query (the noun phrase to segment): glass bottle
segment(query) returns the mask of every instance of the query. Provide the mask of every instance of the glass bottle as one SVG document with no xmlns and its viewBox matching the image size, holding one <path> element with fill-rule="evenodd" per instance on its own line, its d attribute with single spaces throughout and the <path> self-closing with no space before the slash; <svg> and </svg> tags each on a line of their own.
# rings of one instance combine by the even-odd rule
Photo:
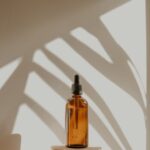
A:
<svg viewBox="0 0 150 150">
<path fill-rule="evenodd" d="M 81 96 L 82 92 L 82 87 L 80 84 L 79 80 L 79 76 L 77 75 L 75 75 L 74 79 L 74 83 L 72 86 L 72 94 L 73 92 L 72 98 L 69 99 L 66 105 L 66 122 L 67 140 L 67 145 L 65 146 L 72 148 L 83 148 L 88 146 L 88 104 L 86 100 Z"/>
</svg>

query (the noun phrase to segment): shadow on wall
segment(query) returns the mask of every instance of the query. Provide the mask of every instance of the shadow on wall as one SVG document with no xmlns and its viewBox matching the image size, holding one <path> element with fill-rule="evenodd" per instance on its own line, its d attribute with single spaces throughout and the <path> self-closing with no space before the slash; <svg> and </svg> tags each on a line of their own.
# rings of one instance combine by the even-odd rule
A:
<svg viewBox="0 0 150 150">
<path fill-rule="evenodd" d="M 20 150 L 21 139 L 20 135 L 16 134 L 12 135 L 6 135 L 0 138 L 0 149 L 3 150 Z"/>
<path fill-rule="evenodd" d="M 11 134 L 18 109 L 21 104 L 26 103 L 56 135 L 60 141 L 64 142 L 64 130 L 55 118 L 30 98 L 24 94 L 24 91 L 27 79 L 30 72 L 34 71 L 62 97 L 65 99 L 68 94 L 69 88 L 66 84 L 51 74 L 32 62 L 33 54 L 37 48 L 41 48 L 47 57 L 57 65 L 66 75 L 71 80 L 76 71 L 53 54 L 47 51 L 43 46 L 50 41 L 58 37 L 62 37 L 76 52 L 86 60 L 95 68 L 105 76 L 137 100 L 137 102 L 145 115 L 145 109 L 138 85 L 127 63 L 128 60 L 131 61 L 125 52 L 115 41 L 104 25 L 99 19 L 99 16 L 129 1 L 127 0 L 114 0 L 110 1 L 100 0 L 75 0 L 59 0 L 51 1 L 45 0 L 41 2 L 35 0 L 11 2 L 7 0 L 0 5 L 0 15 L 1 19 L 0 32 L 1 33 L 0 40 L 2 43 L 0 46 L 0 65 L 1 67 L 19 57 L 22 57 L 22 62 L 14 73 L 2 88 L 0 92 L 0 125 L 1 135 Z M 82 81 L 84 85 L 86 94 L 92 99 L 103 113 L 116 133 L 121 142 L 126 149 L 131 150 L 131 147 L 113 115 L 102 98 L 88 82 L 82 76 Z M 82 27 L 92 34 L 95 37 L 99 40 L 113 61 L 113 65 L 109 63 L 76 38 L 70 35 L 70 31 L 78 27 Z M 103 122 L 99 118 L 95 112 L 90 107 L 90 122 L 95 129 L 102 137 L 111 148 L 111 149 L 120 150 L 121 148 L 117 141 L 109 131 Z M 60 88 L 55 85 L 61 85 Z"/>
</svg>

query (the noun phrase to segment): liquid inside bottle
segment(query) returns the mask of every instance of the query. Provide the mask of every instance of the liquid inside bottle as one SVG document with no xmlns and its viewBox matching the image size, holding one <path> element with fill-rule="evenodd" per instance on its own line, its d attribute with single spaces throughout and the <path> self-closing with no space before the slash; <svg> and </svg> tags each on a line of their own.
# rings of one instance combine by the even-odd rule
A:
<svg viewBox="0 0 150 150">
<path fill-rule="evenodd" d="M 81 86 L 79 83 L 79 77 L 77 74 L 75 77 L 75 82 L 73 85 L 72 92 L 73 90 L 73 95 L 71 99 L 69 99 L 67 104 L 66 105 L 66 121 L 67 139 L 67 147 L 77 148 L 81 148 L 89 146 L 88 145 L 88 104 L 85 99 L 83 99 L 81 95 L 81 90 L 82 92 Z"/>
</svg>

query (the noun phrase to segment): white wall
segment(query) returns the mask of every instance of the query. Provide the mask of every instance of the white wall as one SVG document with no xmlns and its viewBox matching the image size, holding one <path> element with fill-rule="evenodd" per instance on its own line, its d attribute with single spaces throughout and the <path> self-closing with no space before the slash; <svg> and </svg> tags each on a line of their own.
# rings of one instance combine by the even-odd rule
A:
<svg viewBox="0 0 150 150">
<path fill-rule="evenodd" d="M 147 16 L 146 14 L 147 22 L 147 149 L 150 149 L 150 142 L 149 144 L 150 136 L 150 127 L 149 129 L 150 125 L 150 105 L 149 101 L 150 97 L 150 89 L 149 91 L 150 87 L 150 68 L 149 70 L 150 61 L 149 56 L 150 58 L 150 42 L 149 44 L 150 37 L 149 32 L 150 34 L 150 27 L 149 29 L 150 25 L 150 1 L 147 0 L 146 3 L 146 12 Z"/>
<path fill-rule="evenodd" d="M 10 1 L 6 0 L 1 2 L 0 7 L 0 15 L 1 19 L 0 30 L 0 64 L 1 68 L 0 73 L 0 130 L 1 136 L 13 133 L 18 133 L 21 137 L 21 150 L 40 150 L 42 149 L 47 150 L 56 145 L 61 145 L 65 144 L 65 106 L 67 98 L 71 96 L 70 89 L 75 72 L 80 74 L 84 92 L 83 95 L 87 100 L 90 106 L 89 113 L 89 146 L 99 146 L 106 150 L 146 150 L 146 125 L 145 121 L 147 101 L 146 96 L 147 77 L 146 64 L 146 19 L 145 0 L 117 0 L 111 1 L 101 0 L 75 0 L 50 1 L 46 0 L 40 1 L 34 0 Z"/>
</svg>

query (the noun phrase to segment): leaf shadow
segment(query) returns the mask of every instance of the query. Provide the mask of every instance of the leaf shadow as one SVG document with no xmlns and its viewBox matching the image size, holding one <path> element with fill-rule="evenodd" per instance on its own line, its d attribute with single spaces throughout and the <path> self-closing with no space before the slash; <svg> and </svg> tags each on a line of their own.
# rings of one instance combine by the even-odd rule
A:
<svg viewBox="0 0 150 150">
<path fill-rule="evenodd" d="M 0 149 L 5 150 L 20 150 L 21 144 L 21 136 L 18 134 L 12 134 L 10 135 L 0 136 Z"/>
<path fill-rule="evenodd" d="M 106 117 L 108 121 L 111 125 L 118 137 L 121 141 L 124 146 L 128 149 L 131 149 L 130 144 L 129 145 L 128 141 L 125 136 L 117 122 L 112 113 L 108 107 L 105 102 L 102 98 L 96 91 L 88 82 L 85 78 L 80 75 L 81 77 L 82 83 L 84 86 L 84 90 L 85 92 L 93 101 L 99 108 L 103 113 L 105 117 Z M 72 80 L 73 75 L 76 74 L 76 71 L 68 65 L 61 60 L 56 56 L 50 52 L 49 52 L 46 50 L 43 51 L 48 58 L 50 60 L 61 69 L 66 76 L 71 80 Z M 93 116 L 91 116 L 92 121 L 94 121 L 95 123 Z M 67 94 L 66 92 L 64 96 Z"/>
<path fill-rule="evenodd" d="M 31 10 L 37 13 L 29 15 L 31 11 L 27 12 L 24 7 L 23 8 L 24 3 L 18 5 L 17 10 L 23 9 L 18 16 L 13 15 L 14 20 L 18 20 L 21 22 L 18 22 L 21 27 L 17 33 L 21 37 L 16 40 L 12 40 L 14 35 L 8 40 L 8 43 L 2 43 L 1 49 L 5 50 L 0 52 L 0 66 L 10 62 L 14 59 L 21 56 L 23 57 L 23 61 L 16 71 L 8 81 L 4 87 L 0 92 L 0 122 L 3 122 L 6 116 L 6 122 L 3 126 L 0 123 L 0 127 L 4 133 L 10 133 L 13 128 L 15 120 L 19 106 L 26 102 L 27 104 L 50 128 L 54 129 L 55 134 L 59 137 L 62 142 L 63 134 L 62 127 L 58 124 L 57 132 L 51 125 L 51 122 L 47 120 L 56 121 L 55 119 L 37 104 L 23 94 L 28 75 L 31 71 L 36 70 L 38 74 L 42 76 L 44 81 L 48 82 L 51 87 L 53 87 L 56 92 L 65 99 L 68 93 L 64 91 L 68 91 L 69 87 L 67 86 L 58 79 L 43 70 L 32 64 L 32 57 L 37 47 L 43 47 L 43 45 L 58 36 L 62 35 L 68 43 L 72 45 L 75 50 L 84 58 L 98 70 L 106 76 L 116 84 L 122 88 L 137 99 L 137 101 L 145 113 L 144 105 L 139 94 L 137 94 L 139 90 L 135 80 L 132 75 L 127 65 L 122 61 L 130 60 L 128 56 L 124 52 L 116 43 L 113 39 L 110 34 L 102 23 L 97 21 L 97 18 L 101 15 L 129 1 L 130 0 L 115 0 L 107 2 L 102 0 L 100 1 L 94 1 L 86 0 L 86 4 L 82 0 L 82 6 L 79 0 L 75 2 L 67 0 L 65 4 L 63 1 L 57 1 L 54 8 L 48 6 L 49 2 L 44 0 L 42 7 L 38 2 L 36 6 L 41 6 L 39 7 L 33 7 L 35 11 Z M 99 39 L 99 40 L 108 52 L 111 57 L 115 60 L 115 66 L 113 69 L 102 58 L 98 56 L 93 52 L 86 46 L 80 43 L 75 41 L 71 36 L 66 36 L 66 33 L 79 26 L 83 27 L 92 34 Z M 85 83 L 85 89 L 88 95 L 96 102 L 99 107 L 103 112 L 115 131 L 122 143 L 127 149 L 131 149 L 131 148 L 127 140 L 109 109 L 100 96 L 83 77 L 82 79 L 84 85 Z M 93 126 L 108 144 L 112 149 L 119 150 L 121 149 L 118 143 L 111 134 L 108 130 L 104 124 L 95 113 L 91 108 L 90 113 L 91 123 Z M 119 82 L 114 73 L 117 67 L 121 67 L 119 66 L 124 66 L 129 74 L 128 75 L 130 82 L 132 79 L 133 86 L 129 90 L 127 85 L 121 79 Z M 42 25 L 40 27 L 36 26 L 38 33 L 30 32 L 35 24 L 39 23 L 38 21 L 39 17 L 34 17 L 35 14 L 40 17 L 50 11 L 47 10 L 52 10 L 53 13 L 49 13 L 50 15 L 45 15 L 43 20 L 44 24 L 44 29 Z M 74 71 L 65 64 L 61 65 L 55 60 L 57 64 L 62 70 L 70 79 Z M 63 18 L 64 19 L 63 24 L 60 24 L 61 21 L 60 16 L 64 10 L 66 12 L 72 11 L 70 14 Z M 84 7 L 83 11 L 80 11 L 82 16 L 75 15 L 78 9 L 82 10 L 83 5 Z M 55 13 L 57 7 L 57 3 L 60 3 L 60 12 Z M 99 64 L 104 64 L 97 66 L 93 60 L 93 58 L 97 60 Z M 12 27 L 11 33 L 13 33 L 13 29 L 17 28 L 15 22 Z M 54 17 L 58 16 L 60 21 L 55 21 Z M 9 34 L 2 33 L 3 37 L 8 37 Z M 11 114 L 11 121 L 5 114 Z M 64 6 L 70 6 L 66 8 L 73 8 L 66 11 Z M 34 6 L 35 0 L 31 1 L 31 6 Z M 62 85 L 59 87 L 55 87 L 55 83 Z M 94 29 L 100 28 L 104 31 L 98 31 Z M 115 55 L 117 52 L 118 54 L 116 55 L 121 57 L 119 60 Z M 38 11 L 38 9 L 45 10 L 46 5 L 46 11 Z M 10 127 L 4 128 L 6 123 Z M 20 34 L 20 30 L 24 31 L 22 35 Z M 84 53 L 85 48 L 89 52 Z M 109 75 L 111 70 L 112 77 Z M 39 31 L 42 27 L 42 33 Z M 65 88 L 63 92 L 61 87 Z M 67 13 L 63 13 L 64 17 Z M 28 24 L 30 20 L 32 24 Z M 39 115 L 42 111 L 43 115 Z M 88 15 L 90 10 L 91 11 L 90 15 Z M 116 64 L 121 61 L 121 64 Z M 51 56 L 50 55 L 46 53 L 47 56 Z M 76 8 L 74 9 L 74 5 L 75 4 Z M 32 18 L 35 22 L 31 21 Z M 53 19 L 54 23 L 50 20 Z M 89 25 L 89 19 L 91 23 Z M 12 50 L 10 55 L 10 49 Z M 135 93 L 131 92 L 135 90 Z M 30 29 L 27 33 L 25 32 Z M 87 9 L 84 8 L 87 6 Z M 113 48 L 112 50 L 111 45 Z"/>
<path fill-rule="evenodd" d="M 121 148 L 117 141 L 116 140 L 107 128 L 103 122 L 93 110 L 89 105 L 89 120 L 91 124 L 95 129 L 102 137 L 109 146 L 113 149 L 120 150 Z M 67 100 L 66 95 L 68 94 L 65 92 L 70 90 L 70 87 L 69 87 L 63 82 L 59 79 L 57 78 L 53 75 L 45 70 L 44 70 L 40 67 L 38 66 L 39 65 L 35 66 L 35 71 L 41 78 L 42 79 L 50 86 L 63 98 L 65 99 L 63 100 Z M 60 86 L 57 86 L 58 85 Z"/>
<path fill-rule="evenodd" d="M 98 21 L 97 22 L 97 26 L 96 26 L 96 22 L 94 26 L 95 28 L 99 27 L 102 30 L 96 31 L 94 28 L 90 27 L 91 28 L 86 27 L 84 28 L 93 35 L 100 41 L 110 57 L 113 61 L 113 63 L 111 64 L 105 60 L 102 56 L 99 55 L 77 39 L 69 35 L 64 35 L 63 38 L 80 56 L 86 60 L 95 68 L 101 73 L 115 84 L 125 91 L 134 98 L 134 100 L 137 102 L 145 115 L 145 106 L 140 89 L 134 76 L 127 62 L 128 61 L 132 62 L 125 52 L 115 41 L 104 25 Z"/>
</svg>

